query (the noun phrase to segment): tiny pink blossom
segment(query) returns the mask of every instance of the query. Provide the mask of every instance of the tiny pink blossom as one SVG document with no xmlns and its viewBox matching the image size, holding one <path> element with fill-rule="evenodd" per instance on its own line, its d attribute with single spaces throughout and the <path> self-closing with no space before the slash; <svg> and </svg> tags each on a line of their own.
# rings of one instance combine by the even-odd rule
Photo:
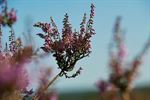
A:
<svg viewBox="0 0 150 100">
<path fill-rule="evenodd" d="M 119 51 L 118 54 L 119 58 L 124 59 L 127 55 L 128 54 L 126 46 L 122 43 L 119 47 Z"/>
</svg>

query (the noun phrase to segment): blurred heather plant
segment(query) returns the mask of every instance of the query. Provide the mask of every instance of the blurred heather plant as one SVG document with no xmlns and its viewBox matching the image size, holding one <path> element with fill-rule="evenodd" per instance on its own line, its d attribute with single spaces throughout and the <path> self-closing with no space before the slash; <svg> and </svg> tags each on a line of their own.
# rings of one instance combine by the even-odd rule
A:
<svg viewBox="0 0 150 100">
<path fill-rule="evenodd" d="M 147 42 L 140 53 L 132 60 L 130 64 L 126 63 L 125 60 L 125 59 L 127 55 L 127 49 L 125 45 L 125 39 L 124 34 L 122 30 L 120 25 L 121 17 L 117 17 L 116 22 L 114 26 L 114 28 L 113 41 L 110 43 L 109 48 L 109 54 L 110 58 L 109 62 L 109 66 L 111 70 L 110 76 L 108 81 L 102 80 L 98 82 L 97 87 L 99 88 L 101 93 L 103 97 L 106 96 L 108 97 L 108 95 L 103 95 L 109 93 L 110 93 L 111 96 L 107 99 L 110 100 L 131 100 L 130 93 L 132 89 L 131 87 L 132 83 L 134 80 L 136 73 L 137 75 L 137 70 L 138 70 L 143 61 L 143 57 L 144 55 L 148 50 L 150 46 L 150 38 Z M 119 99 L 116 94 L 117 93 L 121 94 L 121 98 Z M 126 67 L 129 66 L 128 68 Z"/>
<path fill-rule="evenodd" d="M 9 47 L 6 42 L 6 46 L 3 48 L 2 44 L 0 43 L 1 44 L 0 59 L 0 99 L 3 100 L 12 100 L 10 99 L 13 96 L 11 94 L 13 94 L 14 97 L 16 97 L 14 93 L 16 92 L 19 97 L 18 91 L 19 93 L 27 87 L 29 83 L 29 79 L 28 77 L 26 68 L 23 66 L 30 61 L 33 54 L 33 50 L 31 46 L 27 47 L 23 47 L 22 44 L 22 42 L 20 38 L 16 39 L 14 39 L 14 32 L 11 27 L 11 29 L 9 39 Z M 2 33 L 1 29 L 0 30 Z M 10 95 L 11 97 L 9 97 Z M 6 98 L 8 97 L 10 98 Z M 16 100 L 15 98 L 14 100 Z M 2 39 L 2 36 L 1 37 Z"/>
<path fill-rule="evenodd" d="M 23 45 L 22 40 L 21 38 L 15 38 L 15 33 L 13 29 L 13 25 L 15 21 L 16 23 L 16 14 L 14 10 L 13 9 L 9 12 L 8 13 L 7 6 L 7 1 L 5 0 L 1 0 L 0 2 L 0 6 L 2 9 L 2 11 L 0 13 L 0 100 L 31 100 L 34 94 L 38 92 L 45 82 L 47 83 L 49 77 L 51 72 L 50 70 L 44 68 L 40 69 L 45 71 L 41 71 L 40 74 L 39 81 L 40 81 L 38 89 L 35 91 L 32 89 L 29 90 L 27 89 L 29 85 L 32 80 L 30 78 L 26 68 L 29 63 L 37 58 L 43 57 L 43 54 L 38 54 L 33 45 L 33 43 L 30 43 L 31 45 L 28 43 Z M 3 33 L 2 28 L 8 26 L 10 30 L 9 41 L 3 46 L 1 41 L 4 34 L 1 33 Z M 57 100 L 57 93 L 52 91 L 43 94 L 41 98 L 38 99 L 42 100 Z M 29 40 L 31 39 L 31 35 L 27 34 L 30 36 L 23 37 L 27 40 Z"/>
<path fill-rule="evenodd" d="M 2 11 L 0 14 L 0 99 L 3 100 L 17 100 L 21 98 L 21 94 L 20 96 L 22 90 L 25 90 L 29 83 L 29 79 L 28 77 L 26 68 L 24 66 L 29 60 L 30 62 L 31 57 L 33 54 L 33 50 L 31 46 L 25 47 L 22 46 L 22 42 L 20 38 L 16 39 L 15 38 L 15 34 L 13 29 L 12 26 L 16 20 L 16 15 L 14 11 L 12 10 L 11 12 L 7 12 L 7 1 L 5 0 L 3 0 L 0 5 L 1 8 L 2 6 Z M 6 43 L 5 47 L 2 46 L 2 41 L 1 41 L 3 34 L 2 30 L 2 26 L 6 26 L 10 27 L 9 43 Z"/>
<path fill-rule="evenodd" d="M 10 27 L 15 23 L 17 19 L 16 12 L 13 8 L 8 12 L 7 0 L 1 0 L 0 5 L 1 5 L 1 9 L 0 20 L 0 24 L 4 26 L 9 26 Z"/>
<path fill-rule="evenodd" d="M 16 20 L 12 22 L 12 21 L 15 15 L 15 19 L 16 17 L 15 13 L 11 11 L 12 12 L 7 12 L 7 2 L 6 0 L 2 0 L 0 6 L 2 7 L 2 11 L 0 14 L 0 99 L 3 100 L 7 100 L 12 99 L 16 100 L 16 98 L 19 98 L 18 92 L 23 89 L 27 86 L 29 81 L 28 80 L 27 76 L 26 71 L 23 66 L 26 61 L 30 58 L 31 52 L 27 52 L 33 50 L 30 48 L 22 48 L 22 43 L 20 39 L 15 39 L 14 31 L 12 27 L 13 24 Z M 6 42 L 6 46 L 3 48 L 1 39 L 3 34 L 2 35 L 2 31 L 1 27 L 6 25 L 12 28 L 9 29 L 11 29 L 9 39 L 9 48 L 7 44 Z"/>
<path fill-rule="evenodd" d="M 83 19 L 80 25 L 80 31 L 73 31 L 70 23 L 69 22 L 69 18 L 68 14 L 65 14 L 63 21 L 63 26 L 62 33 L 60 34 L 54 21 L 51 16 L 51 22 L 49 23 L 45 23 L 39 22 L 35 24 L 34 25 L 34 26 L 39 28 L 42 29 L 43 33 L 39 33 L 37 34 L 40 38 L 44 39 L 45 42 L 42 48 L 46 53 L 51 53 L 55 58 L 57 62 L 58 68 L 61 70 L 59 74 L 52 80 L 43 87 L 43 89 L 41 89 L 41 93 L 42 93 L 59 77 L 65 76 L 67 78 L 73 78 L 80 74 L 80 72 L 82 69 L 81 67 L 77 70 L 75 74 L 73 74 L 70 76 L 68 76 L 68 72 L 70 72 L 74 69 L 76 62 L 83 58 L 89 56 L 90 52 L 91 44 L 90 46 L 91 39 L 90 41 L 91 37 L 95 34 L 95 32 L 93 28 L 94 7 L 93 3 L 92 5 L 91 3 L 91 8 L 90 17 L 88 21 L 86 23 L 86 14 L 84 14 Z M 39 94 L 34 98 L 39 98 L 40 96 L 40 94 Z"/>
</svg>

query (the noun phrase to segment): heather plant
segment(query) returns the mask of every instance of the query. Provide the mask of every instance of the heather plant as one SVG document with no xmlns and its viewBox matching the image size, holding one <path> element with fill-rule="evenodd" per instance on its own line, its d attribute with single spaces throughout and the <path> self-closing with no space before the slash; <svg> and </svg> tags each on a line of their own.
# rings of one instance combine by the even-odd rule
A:
<svg viewBox="0 0 150 100">
<path fill-rule="evenodd" d="M 16 40 L 15 34 L 15 30 L 14 32 L 13 26 L 16 21 L 17 18 L 16 13 L 13 8 L 9 13 L 8 10 L 7 6 L 7 2 L 6 0 L 2 0 L 1 2 L 0 0 L 0 6 L 2 10 L 1 9 L 0 16 L 0 100 L 31 100 L 34 93 L 37 92 L 38 92 L 39 88 L 35 91 L 32 90 L 34 89 L 27 89 L 31 82 L 32 81 L 27 70 L 27 68 L 28 64 L 36 59 L 44 56 L 44 54 L 38 54 L 33 45 L 25 44 L 24 45 L 21 38 L 17 38 Z M 46 70 L 43 72 L 41 71 L 38 80 L 39 78 L 40 83 L 38 88 L 42 87 L 45 81 L 46 82 L 47 81 L 49 76 L 50 76 L 51 71 L 49 71 L 49 68 L 43 68 L 40 70 Z M 46 94 L 43 95 L 41 100 L 49 100 L 49 99 L 57 100 L 57 95 L 55 92 L 51 91 Z M 10 34 L 8 38 L 9 40 L 4 46 L 2 43 L 2 39 L 5 34 L 3 34 L 3 28 L 4 28 L 7 27 L 10 29 L 9 35 Z M 28 39 L 31 38 L 31 34 L 30 36 L 26 36 L 26 40 L 30 40 Z M 34 43 L 29 43 L 32 44 Z"/>
<path fill-rule="evenodd" d="M 132 90 L 132 87 L 131 87 L 136 75 L 139 68 L 142 64 L 143 60 L 143 58 L 145 54 L 148 50 L 150 46 L 150 39 L 147 41 L 142 50 L 130 63 L 125 61 L 128 53 L 127 50 L 125 43 L 125 38 L 124 33 L 121 28 L 120 21 L 121 21 L 121 17 L 117 17 L 116 22 L 114 26 L 114 28 L 112 40 L 109 45 L 109 50 L 108 48 L 109 54 L 109 61 L 110 75 L 108 80 L 100 80 L 97 85 L 97 86 L 100 90 L 102 97 L 107 96 L 108 100 L 131 100 L 130 94 Z M 117 95 L 118 92 L 121 96 L 121 98 L 120 99 Z M 108 92 L 111 96 L 110 95 L 109 99 L 107 94 Z"/>
<path fill-rule="evenodd" d="M 11 27 L 11 29 L 9 39 L 9 44 L 8 46 L 6 42 L 4 49 L 1 43 L 0 60 L 1 58 L 0 65 L 0 98 L 6 100 L 11 98 L 13 96 L 9 97 L 11 94 L 16 95 L 13 93 L 17 92 L 18 94 L 18 92 L 23 90 L 27 87 L 29 83 L 29 79 L 28 77 L 26 68 L 23 66 L 30 61 L 31 57 L 33 54 L 33 48 L 31 46 L 25 47 L 22 46 L 22 43 L 20 38 L 16 39 L 14 39 L 14 33 L 12 29 Z M 1 29 L 0 30 L 2 33 Z M 2 36 L 1 37 L 2 39 Z M 19 94 L 18 95 L 19 97 Z M 9 98 L 6 98 L 7 97 Z"/>
<path fill-rule="evenodd" d="M 1 4 L 2 8 L 2 11 L 0 15 L 1 16 L 0 19 L 0 60 L 1 58 L 0 65 L 0 98 L 3 99 L 7 99 L 11 98 L 8 96 L 10 96 L 15 98 L 14 94 L 18 95 L 19 96 L 17 93 L 18 93 L 18 90 L 24 89 L 28 84 L 28 79 L 26 74 L 26 70 L 22 67 L 26 61 L 27 60 L 30 58 L 31 52 L 27 52 L 30 51 L 32 51 L 32 48 L 22 48 L 22 43 L 20 39 L 15 39 L 14 31 L 12 27 L 12 17 L 16 16 L 14 12 L 7 12 L 7 1 L 3 0 Z M 6 44 L 4 48 L 3 48 L 1 39 L 3 34 L 2 33 L 2 26 L 6 26 L 6 25 L 10 27 L 11 31 L 10 30 L 9 43 L 9 47 L 7 43 Z M 16 19 L 15 20 L 16 22 Z"/>
<path fill-rule="evenodd" d="M 0 52 L 0 90 L 0 99 L 3 100 L 20 100 L 18 99 L 27 100 L 31 100 L 36 92 L 37 94 L 43 86 L 43 84 L 47 83 L 48 81 L 48 79 L 51 75 L 51 69 L 49 68 L 43 68 L 39 70 L 44 70 L 39 72 L 40 73 L 38 78 L 39 82 L 39 87 L 37 87 L 37 90 L 29 89 L 28 86 L 33 83 L 30 82 L 32 82 L 31 77 L 29 77 L 29 73 L 27 71 L 27 67 L 29 63 L 37 59 L 38 58 L 45 56 L 42 54 L 39 55 L 34 51 L 33 46 L 29 45 L 24 47 L 21 45 L 22 43 L 20 39 L 18 39 L 14 41 L 15 45 L 14 43 L 13 45 L 11 41 L 8 47 L 6 42 L 6 44 L 5 48 Z M 41 98 L 38 99 L 41 100 L 48 100 L 54 98 L 56 98 L 53 100 L 57 100 L 57 94 L 51 90 L 46 93 L 43 94 Z M 37 77 L 33 77 L 32 79 L 35 78 Z"/>
<path fill-rule="evenodd" d="M 17 20 L 16 12 L 13 8 L 9 11 L 8 12 L 7 0 L 1 0 L 1 4 L 0 2 L 1 8 L 0 20 L 0 24 L 4 26 L 8 26 L 11 27 Z"/>
<path fill-rule="evenodd" d="M 44 40 L 44 44 L 41 48 L 44 52 L 49 53 L 51 53 L 55 58 L 57 62 L 58 68 L 60 69 L 60 73 L 54 77 L 54 79 L 49 82 L 41 89 L 41 93 L 37 94 L 35 97 L 36 99 L 39 98 L 44 91 L 59 77 L 65 76 L 67 78 L 73 78 L 80 74 L 80 73 L 82 69 L 81 66 L 75 73 L 70 76 L 69 77 L 68 72 L 71 72 L 74 68 L 77 62 L 85 57 L 89 56 L 89 55 L 91 51 L 91 43 L 90 45 L 91 39 L 90 41 L 91 37 L 95 34 L 95 32 L 93 28 L 94 7 L 93 3 L 92 5 L 91 3 L 91 10 L 89 19 L 86 23 L 86 14 L 84 14 L 83 19 L 80 25 L 80 30 L 78 31 L 74 30 L 73 32 L 71 25 L 69 21 L 69 17 L 67 13 L 65 15 L 63 21 L 63 26 L 61 34 L 60 32 L 59 32 L 55 23 L 52 17 L 50 18 L 51 22 L 49 23 L 45 23 L 39 22 L 33 25 L 36 27 L 42 29 L 43 32 L 42 33 L 38 33 L 37 35 Z"/>
</svg>

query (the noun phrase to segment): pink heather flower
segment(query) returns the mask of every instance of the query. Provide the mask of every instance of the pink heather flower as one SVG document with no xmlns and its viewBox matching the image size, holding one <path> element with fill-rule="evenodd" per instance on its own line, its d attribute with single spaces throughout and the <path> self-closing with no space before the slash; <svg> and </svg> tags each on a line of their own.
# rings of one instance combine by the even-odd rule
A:
<svg viewBox="0 0 150 100">
<path fill-rule="evenodd" d="M 27 71 L 23 66 L 24 65 L 22 65 L 18 66 L 18 68 L 16 70 L 17 78 L 16 76 L 17 79 L 16 84 L 18 88 L 18 89 L 22 90 L 20 89 L 26 89 L 29 84 L 29 79 Z"/>
<path fill-rule="evenodd" d="M 2 6 L 2 10 L 0 16 L 0 24 L 4 25 L 2 26 L 6 26 L 6 25 L 10 27 L 17 21 L 16 11 L 13 9 L 11 9 L 8 13 L 7 5 L 7 1 L 4 1 Z"/>
<path fill-rule="evenodd" d="M 8 15 L 8 19 L 9 21 L 8 22 L 12 24 L 15 22 L 16 22 L 17 19 L 16 12 L 14 9 L 10 9 L 12 10 L 8 13 L 7 17 Z"/>
<path fill-rule="evenodd" d="M 51 24 L 46 23 L 45 24 L 41 24 L 42 26 L 42 30 L 47 33 L 50 33 L 51 32 L 50 25 Z"/>
<path fill-rule="evenodd" d="M 3 62 L 0 62 L 1 66 L 0 71 L 0 82 L 1 86 L 5 86 L 4 85 L 9 83 L 10 84 L 15 83 L 16 87 L 19 89 L 25 89 L 28 85 L 28 79 L 26 70 L 23 68 L 23 65 L 20 66 L 12 65 L 8 62 L 5 61 L 8 61 L 3 59 Z M 4 59 L 9 59 L 7 58 L 6 58 Z M 3 85 L 1 84 L 2 82 L 3 84 Z"/>
<path fill-rule="evenodd" d="M 0 68 L 0 83 L 4 83 L 0 85 L 2 86 L 5 85 L 5 84 L 15 80 L 16 75 L 15 74 L 15 69 L 13 68 L 11 68 L 11 66 L 5 63 L 6 64 L 2 63 L 4 64 L 1 63 L 1 64 L 3 67 L 4 68 Z"/>
<path fill-rule="evenodd" d="M 111 54 L 110 64 L 109 65 L 112 70 L 112 74 L 113 73 L 117 76 L 121 76 L 123 73 L 122 64 L 120 62 L 120 58 L 118 62 L 118 60 L 115 56 L 115 55 L 112 56 Z M 114 56 L 114 57 L 113 58 L 113 56 Z"/>
<path fill-rule="evenodd" d="M 31 55 L 32 55 L 32 49 L 29 48 L 31 47 L 27 47 L 19 49 L 17 48 L 19 47 L 15 48 L 15 50 L 16 52 L 11 51 L 11 46 L 7 47 L 7 44 L 5 50 L 0 52 L 0 87 L 1 85 L 0 89 L 0 93 L 1 91 L 5 93 L 5 91 L 9 92 L 11 91 L 7 90 L 7 88 L 11 88 L 10 90 L 14 91 L 19 90 L 21 90 L 27 88 L 27 87 L 29 83 L 29 79 L 27 74 L 28 74 L 24 66 L 24 64 L 28 63 L 25 61 L 28 60 L 29 60 Z M 16 45 L 13 46 L 16 47 Z M 12 42 L 11 40 L 10 42 Z"/>
<path fill-rule="evenodd" d="M 49 33 L 50 35 L 51 31 L 51 27 L 49 23 L 44 23 L 39 22 L 33 26 L 39 27 L 44 31 L 42 32 Z"/>
<path fill-rule="evenodd" d="M 45 36 L 41 34 L 38 34 L 39 36 L 45 39 L 44 47 L 40 47 L 46 52 L 52 51 L 51 50 L 52 41 L 49 35 L 45 35 Z"/>
<path fill-rule="evenodd" d="M 70 47 L 71 46 L 73 42 L 73 38 L 72 34 L 66 34 L 63 39 L 63 42 L 65 46 Z"/>
<path fill-rule="evenodd" d="M 97 83 L 97 87 L 98 87 L 101 93 L 103 93 L 107 91 L 109 85 L 108 82 L 107 82 L 103 80 L 102 80 Z"/>
<path fill-rule="evenodd" d="M 118 55 L 120 59 L 124 59 L 127 55 L 127 50 L 124 44 L 122 43 L 119 47 Z"/>
</svg>

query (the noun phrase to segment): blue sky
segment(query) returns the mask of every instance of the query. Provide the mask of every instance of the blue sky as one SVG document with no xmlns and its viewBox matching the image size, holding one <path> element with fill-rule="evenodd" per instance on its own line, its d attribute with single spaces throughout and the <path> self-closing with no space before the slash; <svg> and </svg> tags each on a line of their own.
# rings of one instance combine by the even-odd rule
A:
<svg viewBox="0 0 150 100">
<path fill-rule="evenodd" d="M 17 33 L 26 32 L 25 28 L 26 19 L 31 19 L 34 24 L 39 21 L 48 22 L 51 15 L 56 23 L 60 31 L 62 27 L 62 20 L 66 12 L 70 17 L 70 21 L 72 24 L 73 28 L 79 29 L 79 25 L 81 21 L 82 17 L 85 12 L 89 14 L 90 7 L 90 3 L 94 3 L 96 7 L 96 14 L 94 19 L 95 23 L 94 22 L 94 27 L 96 31 L 96 34 L 92 40 L 92 52 L 89 58 L 86 58 L 80 61 L 77 65 L 77 67 L 82 66 L 84 69 L 81 75 L 74 79 L 68 79 L 62 78 L 58 80 L 56 86 L 59 90 L 70 89 L 75 88 L 73 89 L 88 88 L 94 88 L 94 83 L 100 79 L 107 79 L 109 74 L 109 70 L 107 64 L 108 60 L 107 47 L 112 34 L 112 30 L 114 23 L 115 19 L 118 15 L 123 17 L 122 23 L 122 27 L 127 31 L 126 38 L 126 42 L 128 47 L 129 53 L 129 61 L 141 50 L 143 45 L 146 41 L 150 35 L 150 0 L 9 0 L 8 4 L 10 8 L 13 7 L 17 9 L 18 21 L 14 27 Z M 150 83 L 150 61 L 149 63 L 150 57 L 150 53 L 145 56 L 145 62 L 141 68 L 139 75 L 135 82 L 135 85 L 139 85 L 147 83 Z M 42 41 L 38 38 L 36 36 L 37 29 L 32 27 L 33 35 L 35 37 L 36 43 L 41 45 L 36 45 L 38 46 L 42 45 Z M 54 60 L 51 56 L 48 60 L 50 60 L 50 65 L 54 66 L 54 71 L 58 72 L 57 67 Z M 49 65 L 49 61 L 46 60 L 45 63 Z M 21 34 L 17 34 L 18 36 Z"/>
</svg>

